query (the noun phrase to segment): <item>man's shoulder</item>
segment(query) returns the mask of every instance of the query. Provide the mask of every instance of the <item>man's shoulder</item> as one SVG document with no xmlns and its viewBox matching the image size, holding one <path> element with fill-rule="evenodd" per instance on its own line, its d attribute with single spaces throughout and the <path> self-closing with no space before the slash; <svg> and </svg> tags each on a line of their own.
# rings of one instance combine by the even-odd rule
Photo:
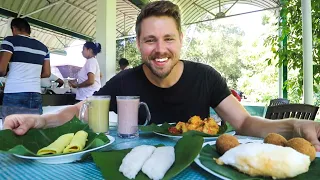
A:
<svg viewBox="0 0 320 180">
<path fill-rule="evenodd" d="M 47 46 L 43 44 L 43 43 L 38 40 L 31 37 L 24 36 L 20 35 L 15 35 L 17 36 L 8 36 L 3 39 L 7 41 L 8 41 L 14 45 L 17 46 L 21 46 L 35 48 L 41 50 L 48 51 L 48 50 Z"/>
<path fill-rule="evenodd" d="M 129 76 L 129 77 L 136 74 L 141 72 L 142 70 L 142 65 L 141 65 L 131 68 L 123 70 L 118 73 L 119 76 L 125 76 L 125 77 Z"/>
<path fill-rule="evenodd" d="M 36 39 L 32 38 L 29 39 L 34 43 L 38 45 L 38 47 L 39 47 L 44 50 L 48 51 L 48 50 L 47 46 L 40 41 Z"/>
<path fill-rule="evenodd" d="M 130 69 L 124 70 L 121 71 L 111 78 L 111 82 L 118 82 L 133 83 L 138 79 L 140 79 L 139 76 L 144 73 L 141 73 L 142 69 L 141 65 Z"/>
<path fill-rule="evenodd" d="M 8 41 L 12 43 L 13 43 L 18 40 L 20 39 L 16 36 L 8 36 L 6 37 L 2 40 L 7 41 Z"/>
</svg>

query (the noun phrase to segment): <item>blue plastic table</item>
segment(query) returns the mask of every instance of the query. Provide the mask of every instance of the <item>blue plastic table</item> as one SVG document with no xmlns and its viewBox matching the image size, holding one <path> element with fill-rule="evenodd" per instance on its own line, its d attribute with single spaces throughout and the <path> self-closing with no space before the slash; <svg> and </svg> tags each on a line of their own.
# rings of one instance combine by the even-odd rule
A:
<svg viewBox="0 0 320 180">
<path fill-rule="evenodd" d="M 22 180 L 26 179 L 47 180 L 52 179 L 56 180 L 58 179 L 69 180 L 100 179 L 104 179 L 100 171 L 96 166 L 92 159 L 87 160 L 83 162 L 79 162 L 64 164 L 51 165 L 47 164 L 43 164 L 36 161 L 22 159 L 9 154 L 0 153 L 0 180 L 7 179 L 13 180 L 17 179 Z M 102 150 L 104 151 L 111 150 L 125 149 L 134 147 L 143 144 L 153 145 L 162 144 L 174 146 L 176 142 L 175 140 L 169 138 L 156 135 L 152 133 L 146 133 L 140 134 L 140 137 L 135 139 L 122 139 L 116 136 L 115 130 L 111 130 L 110 135 L 116 138 L 115 142 L 111 145 Z M 200 168 L 197 164 L 193 163 L 191 165 L 173 179 L 195 180 L 214 179 L 219 179 Z"/>
</svg>

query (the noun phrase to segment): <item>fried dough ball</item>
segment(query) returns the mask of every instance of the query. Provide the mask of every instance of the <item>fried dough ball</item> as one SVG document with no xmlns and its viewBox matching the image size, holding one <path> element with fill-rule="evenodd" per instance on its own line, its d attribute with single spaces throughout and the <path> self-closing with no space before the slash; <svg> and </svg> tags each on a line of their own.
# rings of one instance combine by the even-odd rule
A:
<svg viewBox="0 0 320 180">
<path fill-rule="evenodd" d="M 294 149 L 299 152 L 309 156 L 311 161 L 313 161 L 315 159 L 316 155 L 316 150 L 314 146 L 308 141 L 303 138 L 291 138 L 286 144 L 287 147 L 290 147 Z"/>
<path fill-rule="evenodd" d="M 275 133 L 269 133 L 264 139 L 264 143 L 272 144 L 282 146 L 284 147 L 286 145 L 287 141 L 282 135 Z"/>
<path fill-rule="evenodd" d="M 228 134 L 224 134 L 220 136 L 219 136 L 216 142 L 216 146 L 217 152 L 221 155 L 222 155 L 227 151 L 239 145 L 239 143 L 238 139 L 234 136 Z"/>
</svg>

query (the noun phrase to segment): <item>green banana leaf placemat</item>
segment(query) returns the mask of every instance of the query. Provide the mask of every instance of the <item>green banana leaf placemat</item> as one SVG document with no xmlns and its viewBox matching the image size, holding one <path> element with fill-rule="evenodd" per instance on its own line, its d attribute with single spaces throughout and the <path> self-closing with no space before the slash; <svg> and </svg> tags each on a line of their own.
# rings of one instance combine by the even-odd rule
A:
<svg viewBox="0 0 320 180">
<path fill-rule="evenodd" d="M 168 128 L 175 126 L 175 124 L 170 124 L 166 122 L 161 125 L 152 124 L 147 126 L 139 126 L 139 129 L 144 132 L 156 132 L 162 134 L 173 136 L 179 136 L 192 135 L 196 135 L 204 137 L 217 137 L 221 135 L 222 134 L 234 131 L 234 128 L 228 123 L 224 123 L 220 126 L 219 131 L 216 135 L 212 135 L 197 131 L 192 130 L 181 134 L 182 135 L 173 134 L 169 132 Z"/>
<path fill-rule="evenodd" d="M 238 171 L 230 166 L 223 165 L 223 166 L 216 164 L 213 158 L 218 158 L 221 156 L 217 153 L 215 145 L 206 145 L 201 150 L 199 159 L 203 165 L 212 171 L 225 177 L 234 180 L 272 180 L 272 178 L 256 177 L 252 177 L 248 175 L 242 173 Z M 290 178 L 290 180 L 311 180 L 320 179 L 320 158 L 316 158 L 311 164 L 308 172 L 295 177 L 294 178 Z"/>
<path fill-rule="evenodd" d="M 202 147 L 204 141 L 202 137 L 198 136 L 185 136 L 179 140 L 176 144 L 174 148 L 175 148 L 175 161 L 171 168 L 167 172 L 164 179 L 170 179 L 178 174 L 182 171 L 192 163 L 199 153 Z M 122 160 L 132 149 L 126 149 L 124 150 L 113 151 L 105 152 L 92 152 L 91 154 L 96 164 L 100 169 L 105 179 L 117 179 L 115 180 L 127 179 L 120 171 L 119 173 L 119 168 L 122 162 Z M 137 174 L 136 179 L 139 180 L 150 179 L 141 171 Z"/>
<path fill-rule="evenodd" d="M 59 127 L 44 129 L 32 129 L 28 131 L 25 135 L 21 136 L 16 135 L 13 131 L 9 130 L 4 130 L 0 131 L 0 152 L 4 153 L 8 153 L 21 155 L 28 156 L 36 156 L 37 151 L 42 148 L 47 146 L 54 141 L 60 136 L 67 133 L 75 133 L 80 130 L 85 130 L 88 134 L 88 140 L 84 149 L 85 150 L 101 146 L 110 142 L 110 141 L 103 133 L 97 134 L 93 132 L 89 129 L 88 124 L 85 124 L 75 117 L 72 120 Z M 56 155 L 61 155 L 60 153 Z"/>
</svg>

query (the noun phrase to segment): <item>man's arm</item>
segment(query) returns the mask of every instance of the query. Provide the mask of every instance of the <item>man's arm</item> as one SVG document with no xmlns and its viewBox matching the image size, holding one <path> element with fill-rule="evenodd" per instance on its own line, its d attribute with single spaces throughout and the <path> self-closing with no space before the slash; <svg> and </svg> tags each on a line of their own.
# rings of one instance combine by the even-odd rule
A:
<svg viewBox="0 0 320 180">
<path fill-rule="evenodd" d="M 12 37 L 5 37 L 1 44 L 0 51 L 0 76 L 5 76 L 7 72 L 8 64 L 11 59 L 12 55 L 14 51 L 14 46 L 12 42 Z"/>
<path fill-rule="evenodd" d="M 69 121 L 75 116 L 79 118 L 79 115 L 80 109 L 84 101 L 82 101 L 76 104 L 65 108 L 55 114 L 49 114 L 41 115 L 39 119 L 40 119 L 39 126 L 36 128 L 48 128 L 60 126 Z"/>
<path fill-rule="evenodd" d="M 44 63 L 42 67 L 41 78 L 46 78 L 50 77 L 51 73 L 50 61 L 48 60 L 44 60 Z"/>
<path fill-rule="evenodd" d="M 12 56 L 12 53 L 7 51 L 1 51 L 0 54 L 0 76 L 5 76 L 7 72 L 7 70 L 8 64 Z"/>
<path fill-rule="evenodd" d="M 28 114 L 17 114 L 11 115 L 6 117 L 3 125 L 4 129 L 10 129 L 14 131 L 17 135 L 22 135 L 26 133 L 29 129 L 34 128 L 47 128 L 56 127 L 62 125 L 67 122 L 71 120 L 75 115 L 78 116 L 79 114 L 80 109 L 83 103 L 84 102 L 80 102 L 75 105 L 65 108 L 57 113 L 53 114 L 40 115 Z"/>
<path fill-rule="evenodd" d="M 264 138 L 267 134 L 272 132 L 280 134 L 287 138 L 290 138 L 294 136 L 294 132 L 296 120 L 268 120 L 264 118 L 251 116 L 237 100 L 231 95 L 230 95 L 222 101 L 215 109 L 215 110 L 222 119 L 228 122 L 235 128 L 238 133 L 242 135 L 246 135 Z"/>
</svg>

